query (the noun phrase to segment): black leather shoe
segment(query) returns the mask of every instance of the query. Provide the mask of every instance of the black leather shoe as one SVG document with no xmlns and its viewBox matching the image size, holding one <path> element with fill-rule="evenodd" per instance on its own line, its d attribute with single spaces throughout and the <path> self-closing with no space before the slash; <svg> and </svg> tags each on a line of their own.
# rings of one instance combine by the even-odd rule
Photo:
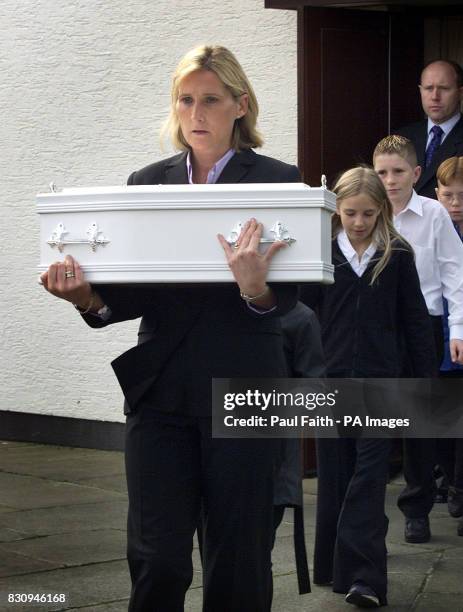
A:
<svg viewBox="0 0 463 612">
<path fill-rule="evenodd" d="M 429 541 L 431 536 L 428 516 L 423 518 L 405 518 L 405 541 L 409 543 L 424 543 Z"/>
<path fill-rule="evenodd" d="M 448 510 L 450 515 L 455 518 L 463 517 L 463 489 L 457 488 L 450 485 L 448 492 Z"/>
<path fill-rule="evenodd" d="M 380 602 L 378 597 L 374 591 L 368 586 L 359 582 L 353 584 L 345 598 L 346 603 L 352 604 L 362 608 L 375 608 L 380 607 Z"/>
</svg>

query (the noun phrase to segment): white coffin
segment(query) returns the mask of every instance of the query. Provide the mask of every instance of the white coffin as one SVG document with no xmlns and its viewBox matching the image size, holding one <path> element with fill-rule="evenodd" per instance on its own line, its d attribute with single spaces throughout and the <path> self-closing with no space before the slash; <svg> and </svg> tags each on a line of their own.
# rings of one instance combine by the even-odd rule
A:
<svg viewBox="0 0 463 612">
<path fill-rule="evenodd" d="M 331 214 L 335 209 L 335 195 L 323 187 L 313 188 L 301 183 L 281 184 L 257 184 L 171 185 L 77 188 L 37 195 L 37 209 L 41 222 L 40 271 L 46 270 L 50 264 L 70 254 L 80 263 L 88 280 L 97 283 L 133 283 L 232 282 L 233 278 L 227 264 L 223 250 L 216 237 L 219 232 L 232 242 L 236 238 L 238 225 L 253 217 L 264 224 L 264 240 L 283 239 L 291 244 L 277 253 L 272 262 L 268 277 L 270 281 L 318 282 L 333 283 L 333 267 L 331 263 Z M 259 248 L 269 248 L 267 242 Z"/>
</svg>

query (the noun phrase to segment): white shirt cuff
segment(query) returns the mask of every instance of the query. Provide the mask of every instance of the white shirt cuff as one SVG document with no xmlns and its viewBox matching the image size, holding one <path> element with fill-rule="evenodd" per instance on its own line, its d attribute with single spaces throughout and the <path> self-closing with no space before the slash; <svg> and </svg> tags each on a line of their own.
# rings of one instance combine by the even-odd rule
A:
<svg viewBox="0 0 463 612">
<path fill-rule="evenodd" d="M 450 340 L 457 339 L 463 340 L 463 325 L 451 325 L 453 326 L 449 326 L 449 334 Z"/>
</svg>

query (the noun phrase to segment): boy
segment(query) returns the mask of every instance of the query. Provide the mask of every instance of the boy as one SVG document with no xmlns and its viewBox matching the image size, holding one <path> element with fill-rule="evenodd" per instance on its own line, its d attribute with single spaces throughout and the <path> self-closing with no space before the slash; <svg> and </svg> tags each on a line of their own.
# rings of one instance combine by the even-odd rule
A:
<svg viewBox="0 0 463 612">
<path fill-rule="evenodd" d="M 452 361 L 463 365 L 463 250 L 463 246 L 454 229 L 448 213 L 437 201 L 417 194 L 413 188 L 421 173 L 421 168 L 417 164 L 416 152 L 411 142 L 402 136 L 391 135 L 381 140 L 376 147 L 373 156 L 374 168 L 382 180 L 393 206 L 395 227 L 414 248 L 418 273 L 421 287 L 433 325 L 437 357 L 436 366 L 436 376 L 443 356 L 444 343 L 441 318 L 443 313 L 442 294 L 448 300 L 449 308 L 450 352 Z M 434 491 L 433 469 L 435 462 L 435 440 L 417 438 L 404 440 L 404 474 L 407 485 L 399 496 L 398 505 L 405 516 L 405 541 L 412 543 L 423 543 L 430 540 L 430 532 L 428 515 L 433 505 Z"/>
<path fill-rule="evenodd" d="M 463 157 L 452 157 L 443 162 L 439 167 L 437 173 L 437 185 L 436 192 L 438 201 L 447 209 L 458 236 L 463 242 Z M 448 508 L 450 515 L 456 518 L 463 516 L 463 439 L 442 439 L 437 441 L 437 447 L 439 460 L 449 481 L 448 500 Z M 444 311 L 443 326 L 445 345 L 445 356 L 440 368 L 441 377 L 456 378 L 463 378 L 463 366 L 453 363 L 450 358 L 449 347 L 448 308 L 447 303 L 444 299 Z M 461 520 L 458 527 L 458 535 L 463 535 L 463 520 Z"/>
</svg>

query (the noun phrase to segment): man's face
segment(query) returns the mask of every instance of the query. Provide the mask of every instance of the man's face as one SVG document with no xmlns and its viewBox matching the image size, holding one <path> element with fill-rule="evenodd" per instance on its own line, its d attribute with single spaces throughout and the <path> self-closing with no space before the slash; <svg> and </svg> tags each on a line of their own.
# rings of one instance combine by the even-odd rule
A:
<svg viewBox="0 0 463 612">
<path fill-rule="evenodd" d="M 443 123 L 457 113 L 460 109 L 461 100 L 463 96 L 463 87 L 457 87 L 457 81 L 455 72 L 452 67 L 445 63 L 441 62 L 434 62 L 427 67 L 423 72 L 421 76 L 420 90 L 423 109 L 426 114 L 434 123 L 439 124 Z"/>
</svg>

